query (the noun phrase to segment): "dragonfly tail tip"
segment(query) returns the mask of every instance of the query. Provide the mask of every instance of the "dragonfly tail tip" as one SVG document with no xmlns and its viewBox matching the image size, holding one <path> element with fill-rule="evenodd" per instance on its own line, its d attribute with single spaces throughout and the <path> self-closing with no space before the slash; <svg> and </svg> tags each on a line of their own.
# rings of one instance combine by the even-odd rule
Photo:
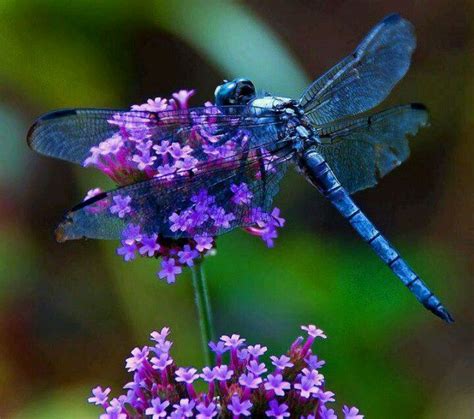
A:
<svg viewBox="0 0 474 419">
<path fill-rule="evenodd" d="M 447 309 L 443 306 L 442 305 L 440 306 L 434 310 L 432 310 L 435 315 L 436 315 L 449 324 L 450 324 L 454 323 L 454 319 Z"/>
</svg>

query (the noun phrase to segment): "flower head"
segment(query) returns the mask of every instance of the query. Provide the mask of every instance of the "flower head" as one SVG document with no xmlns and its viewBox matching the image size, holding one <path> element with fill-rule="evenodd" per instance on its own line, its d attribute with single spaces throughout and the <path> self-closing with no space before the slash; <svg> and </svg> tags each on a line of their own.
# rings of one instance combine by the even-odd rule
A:
<svg viewBox="0 0 474 419">
<path fill-rule="evenodd" d="M 276 371 L 264 376 L 268 369 L 264 362 L 259 362 L 258 358 L 267 348 L 259 344 L 247 346 L 244 338 L 236 334 L 222 336 L 218 342 L 210 344 L 216 354 L 217 364 L 205 366 L 200 374 L 195 367 L 178 367 L 169 352 L 173 343 L 169 339 L 170 330 L 166 327 L 150 334 L 152 345 L 133 349 L 132 354 L 126 361 L 126 368 L 133 375 L 133 379 L 123 387 L 127 393 L 109 401 L 110 388 L 95 387 L 88 402 L 99 406 L 105 412 L 103 418 L 114 418 L 141 417 L 148 415 L 154 418 L 168 417 L 173 418 L 196 417 L 200 419 L 207 419 L 222 415 L 283 418 L 294 417 L 336 419 L 335 411 L 328 406 L 335 401 L 334 393 L 325 388 L 324 377 L 308 363 L 312 359 L 302 350 L 307 343 L 299 339 L 294 342 L 286 354 L 270 356 Z M 345 419 L 363 419 L 357 408 L 344 406 L 343 412 Z M 246 356 L 235 356 L 238 352 L 246 353 Z M 202 388 L 201 393 L 196 390 Z"/>
<path fill-rule="evenodd" d="M 216 236 L 238 227 L 260 237 L 269 247 L 273 247 L 279 228 L 285 224 L 278 208 L 268 208 L 274 189 L 270 187 L 264 208 L 254 205 L 260 200 L 259 184 L 263 179 L 264 172 L 275 173 L 278 150 L 277 145 L 262 147 L 254 142 L 248 132 L 239 126 L 240 117 L 236 114 L 235 123 L 230 119 L 228 132 L 224 132 L 217 122 L 223 111 L 208 101 L 203 108 L 189 108 L 189 101 L 196 91 L 181 89 L 169 99 L 158 97 L 149 99 L 144 103 L 131 106 L 131 110 L 114 113 L 107 121 L 110 134 L 91 147 L 82 165 L 99 169 L 119 186 L 127 187 L 148 180 L 152 181 L 153 199 L 141 200 L 138 188 L 129 195 L 118 193 L 103 193 L 98 187 L 89 191 L 85 199 L 90 201 L 84 210 L 93 215 L 112 215 L 128 223 L 123 226 L 122 241 L 116 252 L 127 262 L 139 257 L 162 258 L 159 277 L 172 284 L 185 267 L 191 267 L 216 247 Z M 158 219 L 156 231 L 148 231 L 152 212 Z M 170 129 L 181 125 L 187 129 L 174 135 Z M 246 158 L 248 170 L 243 171 L 237 169 Z M 177 192 L 168 195 L 167 190 Z M 196 189 L 195 185 L 203 185 Z"/>
</svg>

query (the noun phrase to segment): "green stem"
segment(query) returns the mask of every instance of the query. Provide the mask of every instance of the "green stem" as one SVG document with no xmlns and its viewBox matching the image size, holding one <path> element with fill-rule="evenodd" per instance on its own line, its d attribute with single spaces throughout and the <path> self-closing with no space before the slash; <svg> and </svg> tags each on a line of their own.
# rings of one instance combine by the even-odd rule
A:
<svg viewBox="0 0 474 419">
<path fill-rule="evenodd" d="M 211 366 L 211 351 L 208 345 L 209 341 L 214 340 L 214 329 L 208 290 L 202 261 L 198 261 L 191 269 L 196 305 L 198 313 L 202 344 L 205 357 L 206 365 Z"/>
</svg>

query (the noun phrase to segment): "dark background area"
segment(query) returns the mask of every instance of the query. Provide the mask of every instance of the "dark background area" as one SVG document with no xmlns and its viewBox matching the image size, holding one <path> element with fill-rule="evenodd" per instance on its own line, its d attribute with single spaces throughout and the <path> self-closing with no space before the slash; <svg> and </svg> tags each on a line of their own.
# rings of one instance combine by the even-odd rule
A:
<svg viewBox="0 0 474 419">
<path fill-rule="evenodd" d="M 358 193 L 355 199 L 440 297 L 456 318 L 456 324 L 448 326 L 424 310 L 321 196 L 296 173 L 287 174 L 276 202 L 287 220 L 274 249 L 267 249 L 260 240 L 240 231 L 219 238 L 217 255 L 206 262 L 218 334 L 240 333 L 250 341 L 268 345 L 273 352 L 283 351 L 299 333 L 299 324 L 314 323 L 326 331 L 329 338 L 314 348 L 328 363 L 325 369 L 328 387 L 338 395 L 338 402 L 357 405 L 368 418 L 470 418 L 474 412 L 473 312 L 472 306 L 474 178 L 473 173 L 474 129 L 474 11 L 471 2 L 429 1 L 170 1 L 136 2 L 121 0 L 32 1 L 3 0 L 0 9 L 0 416 L 18 418 L 92 417 L 99 412 L 85 403 L 91 386 L 110 384 L 117 393 L 127 379 L 123 362 L 132 348 L 144 344 L 150 331 L 168 325 L 173 328 L 174 356 L 179 364 L 203 366 L 189 271 L 171 287 L 156 279 L 157 261 L 139 260 L 125 265 L 114 253 L 117 243 L 89 241 L 56 244 L 52 234 L 57 221 L 94 186 L 111 187 L 101 174 L 36 155 L 26 147 L 26 130 L 39 114 L 62 107 L 125 107 L 158 96 L 167 97 L 180 88 L 197 88 L 193 106 L 212 99 L 215 85 L 237 76 L 250 77 L 260 89 L 297 98 L 308 83 L 351 51 L 371 27 L 388 13 L 399 12 L 416 26 L 418 44 L 410 71 L 382 107 L 398 103 L 423 102 L 431 110 L 431 125 L 411 141 L 412 155 L 406 163 L 385 178 L 378 187 Z"/>
</svg>

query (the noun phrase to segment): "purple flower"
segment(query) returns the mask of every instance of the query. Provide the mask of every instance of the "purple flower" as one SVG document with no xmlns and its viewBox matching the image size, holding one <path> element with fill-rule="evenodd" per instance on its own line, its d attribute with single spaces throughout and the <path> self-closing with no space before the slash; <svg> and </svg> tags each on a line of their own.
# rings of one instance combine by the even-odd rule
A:
<svg viewBox="0 0 474 419">
<path fill-rule="evenodd" d="M 269 225 L 263 231 L 261 236 L 267 247 L 272 248 L 274 245 L 274 241 L 278 236 L 277 230 L 276 230 L 274 226 L 270 225 Z"/>
<path fill-rule="evenodd" d="M 290 415 L 288 411 L 288 407 L 289 406 L 284 403 L 280 404 L 278 404 L 278 400 L 274 399 L 269 402 L 269 405 L 270 409 L 265 412 L 268 417 L 274 417 L 280 419 L 291 416 Z"/>
<path fill-rule="evenodd" d="M 196 243 L 196 248 L 199 252 L 203 252 L 206 250 L 210 250 L 212 247 L 213 239 L 212 237 L 207 235 L 208 234 L 201 234 L 203 235 L 198 235 L 194 236 L 194 239 Z"/>
<path fill-rule="evenodd" d="M 158 166 L 157 171 L 158 169 L 158 174 L 155 176 L 158 177 L 168 179 L 172 179 L 174 174 L 176 171 L 175 165 L 165 164 L 163 165 Z"/>
<path fill-rule="evenodd" d="M 230 188 L 233 193 L 232 202 L 233 202 L 237 205 L 250 204 L 251 200 L 253 196 L 252 192 L 249 189 L 247 184 L 245 183 L 241 183 L 240 185 L 232 184 Z"/>
<path fill-rule="evenodd" d="M 299 391 L 300 396 L 306 399 L 319 392 L 319 390 L 315 383 L 311 378 L 304 376 L 303 376 L 300 383 L 296 383 L 294 384 L 294 388 Z"/>
<path fill-rule="evenodd" d="M 176 379 L 177 382 L 183 382 L 187 384 L 192 384 L 195 380 L 199 378 L 199 375 L 195 373 L 197 373 L 197 369 L 193 368 L 179 368 L 175 373 L 177 378 Z"/>
<path fill-rule="evenodd" d="M 221 336 L 220 340 L 223 342 L 225 346 L 235 349 L 239 347 L 244 343 L 246 339 L 240 337 L 240 335 L 234 334 L 230 337 L 226 335 Z"/>
<path fill-rule="evenodd" d="M 183 148 L 179 143 L 176 142 L 172 143 L 169 149 L 169 152 L 173 158 L 178 159 L 183 159 L 190 156 L 189 155 L 193 152 L 192 148 L 186 145 Z"/>
<path fill-rule="evenodd" d="M 325 365 L 325 361 L 323 360 L 319 360 L 317 356 L 315 355 L 309 355 L 305 360 L 308 366 L 312 369 L 318 369 L 324 366 Z"/>
<path fill-rule="evenodd" d="M 246 348 L 239 350 L 238 348 L 237 352 L 237 356 L 241 361 L 245 361 L 249 359 L 250 355 L 248 349 L 244 349 Z"/>
<path fill-rule="evenodd" d="M 181 399 L 179 404 L 174 404 L 173 406 L 175 409 L 174 413 L 179 417 L 192 417 L 193 415 L 193 410 L 195 406 L 195 402 L 193 400 L 185 399 Z"/>
<path fill-rule="evenodd" d="M 220 365 L 222 366 L 218 366 L 214 367 L 214 369 L 215 379 L 219 381 L 225 381 L 231 378 L 234 372 L 231 369 L 230 371 L 227 365 Z"/>
<path fill-rule="evenodd" d="M 257 358 L 267 352 L 267 347 L 266 347 L 259 344 L 253 346 L 251 345 L 247 347 L 248 352 L 252 357 Z"/>
<path fill-rule="evenodd" d="M 190 267 L 194 265 L 194 261 L 198 256 L 199 258 L 199 253 L 188 245 L 184 245 L 182 250 L 178 252 L 179 262 L 180 264 L 190 266 Z"/>
<path fill-rule="evenodd" d="M 236 219 L 235 215 L 232 213 L 226 213 L 223 207 L 215 207 L 211 213 L 210 212 L 210 216 L 214 221 L 214 226 L 218 228 L 230 228 L 230 223 Z"/>
<path fill-rule="evenodd" d="M 239 382 L 242 386 L 254 389 L 258 388 L 259 384 L 263 383 L 262 382 L 262 378 L 258 376 L 254 376 L 254 374 L 250 373 L 246 374 L 242 374 L 239 378 Z"/>
<path fill-rule="evenodd" d="M 111 134 L 98 144 L 91 146 L 83 162 L 83 166 L 95 166 L 121 187 L 152 179 L 158 191 L 178 187 L 182 181 L 193 185 L 200 180 L 192 177 L 215 169 L 235 170 L 239 160 L 248 152 L 253 153 L 257 151 L 246 133 L 239 129 L 240 115 L 228 121 L 236 129 L 223 136 L 218 124 L 222 111 L 210 102 L 206 102 L 203 113 L 193 110 L 181 113 L 165 112 L 187 110 L 189 98 L 194 94 L 194 90 L 179 90 L 169 100 L 160 97 L 150 98 L 144 103 L 131 106 L 131 111 L 113 113 L 107 120 Z M 186 208 L 176 206 L 168 212 L 168 228 L 174 235 L 165 230 L 157 233 L 155 243 L 150 235 L 142 235 L 139 226 L 127 225 L 122 233 L 122 243 L 117 252 L 127 261 L 134 259 L 137 253 L 145 257 L 163 257 L 162 268 L 157 275 L 172 284 L 183 266 L 194 266 L 195 260 L 215 247 L 216 236 L 223 231 L 244 224 L 247 231 L 262 238 L 270 248 L 278 234 L 276 229 L 285 223 L 277 207 L 269 213 L 260 208 L 252 208 L 255 181 L 262 179 L 260 171 L 249 170 L 245 172 L 245 182 L 230 180 L 224 195 L 217 191 L 215 197 L 204 186 L 191 196 L 190 205 Z M 104 195 L 103 199 L 91 202 L 85 208 L 91 215 L 107 211 L 122 219 L 133 216 L 145 223 L 147 218 L 140 214 L 133 195 Z M 263 164 L 269 173 L 275 170 L 275 161 L 279 159 L 273 148 L 260 147 Z M 186 135 L 170 137 L 166 135 L 168 123 L 178 126 L 183 122 L 187 127 Z M 87 193 L 86 200 L 102 192 L 97 188 Z M 168 138 L 157 142 L 157 137 Z"/>
<path fill-rule="evenodd" d="M 176 101 L 181 109 L 187 109 L 188 107 L 188 102 L 191 96 L 195 95 L 195 90 L 183 90 L 185 89 L 178 91 L 177 93 L 173 93 L 172 96 Z"/>
<path fill-rule="evenodd" d="M 302 371 L 303 374 L 318 386 L 322 384 L 324 380 L 324 376 L 321 374 L 319 374 L 317 370 L 312 370 L 307 368 L 303 368 Z"/>
<path fill-rule="evenodd" d="M 321 419 L 337 419 L 337 415 L 336 415 L 334 410 L 332 409 L 327 409 L 323 404 L 320 408 L 320 415 Z"/>
<path fill-rule="evenodd" d="M 135 259 L 136 255 L 137 245 L 135 244 L 124 244 L 116 250 L 117 254 L 123 257 L 124 260 L 128 262 L 129 261 Z"/>
<path fill-rule="evenodd" d="M 156 354 L 168 353 L 172 345 L 172 342 L 165 340 L 161 341 L 156 344 L 154 349 Z"/>
<path fill-rule="evenodd" d="M 101 386 L 96 386 L 92 391 L 93 397 L 88 398 L 88 402 L 97 405 L 105 406 L 108 399 L 108 396 L 111 391 L 112 390 L 108 387 L 104 389 L 103 391 Z"/>
<path fill-rule="evenodd" d="M 110 207 L 110 212 L 113 214 L 117 214 L 119 218 L 124 218 L 126 214 L 130 213 L 131 212 L 131 208 L 129 204 L 130 204 L 132 199 L 129 195 L 126 196 L 117 195 L 113 197 L 113 200 L 115 204 Z"/>
<path fill-rule="evenodd" d="M 319 389 L 319 391 L 316 395 L 316 397 L 320 400 L 322 404 L 325 404 L 329 402 L 334 402 L 335 400 L 334 396 L 336 395 L 333 392 L 329 391 L 325 391 L 321 389 Z"/>
<path fill-rule="evenodd" d="M 328 338 L 327 337 L 322 330 L 313 325 L 309 325 L 307 326 L 301 326 L 301 329 L 307 331 L 309 336 L 313 337 L 314 338 L 320 337 L 324 339 Z"/>
<path fill-rule="evenodd" d="M 187 214 L 187 220 L 190 226 L 193 227 L 198 227 L 205 223 L 209 218 L 209 216 L 207 212 L 206 212 L 208 209 L 199 205 L 197 205 L 195 209 L 190 210 Z M 204 235 L 207 237 L 207 234 Z"/>
<path fill-rule="evenodd" d="M 214 353 L 216 353 L 216 355 L 221 355 L 228 351 L 230 349 L 221 341 L 216 342 L 218 343 L 210 342 L 209 341 L 209 346 Z"/>
<path fill-rule="evenodd" d="M 153 143 L 151 140 L 146 141 L 136 140 L 137 141 L 136 146 L 137 150 L 141 152 L 142 154 L 145 153 L 149 153 Z"/>
<path fill-rule="evenodd" d="M 171 258 L 163 258 L 161 264 L 162 270 L 158 272 L 158 275 L 160 279 L 162 279 L 166 278 L 167 282 L 170 283 L 174 283 L 176 275 L 182 272 L 182 268 L 181 267 L 176 265 L 176 263 L 175 259 Z"/>
<path fill-rule="evenodd" d="M 180 215 L 175 212 L 169 217 L 170 222 L 171 222 L 170 226 L 170 230 L 173 232 L 180 231 L 186 231 L 190 223 L 189 222 L 186 214 L 182 214 Z"/>
<path fill-rule="evenodd" d="M 273 217 L 273 224 L 278 227 L 283 227 L 285 223 L 286 220 L 284 218 L 280 217 L 280 209 L 277 207 L 276 207 L 272 210 L 271 215 L 272 219 Z"/>
<path fill-rule="evenodd" d="M 260 375 L 266 372 L 267 372 L 267 368 L 266 368 L 264 363 L 259 363 L 255 360 L 251 360 L 248 365 L 247 367 L 248 371 L 255 375 L 259 376 Z"/>
<path fill-rule="evenodd" d="M 249 409 L 252 407 L 252 403 L 248 400 L 242 401 L 240 400 L 238 395 L 234 394 L 231 399 L 231 403 L 227 407 L 233 414 L 237 416 L 240 415 L 246 416 L 250 416 L 251 414 Z"/>
<path fill-rule="evenodd" d="M 166 340 L 166 338 L 170 333 L 170 328 L 168 327 L 163 327 L 160 332 L 152 331 L 154 332 L 150 333 L 151 339 L 152 340 L 158 343 L 161 343 Z"/>
<path fill-rule="evenodd" d="M 115 135 L 110 138 L 100 143 L 98 147 L 101 155 L 116 154 L 119 152 L 122 147 L 124 143 L 123 138 L 119 135 Z"/>
<path fill-rule="evenodd" d="M 149 236 L 145 235 L 142 236 L 141 241 L 142 246 L 140 247 L 139 252 L 142 255 L 146 255 L 150 257 L 154 256 L 156 252 L 160 249 L 160 245 L 157 242 L 158 236 L 155 232 L 153 234 Z"/>
<path fill-rule="evenodd" d="M 268 370 L 265 365 L 257 360 L 267 349 L 261 345 L 247 346 L 239 335 L 224 336 L 217 344 L 210 344 L 217 354 L 216 361 L 217 365 L 205 366 L 199 374 L 196 368 L 191 367 L 185 368 L 177 366 L 169 353 L 173 342 L 167 340 L 170 330 L 166 327 L 157 332 L 151 332 L 151 339 L 156 345 L 133 349 L 132 354 L 126 361 L 126 367 L 134 376 L 124 387 L 126 393 L 109 401 L 110 388 L 95 387 L 88 401 L 102 407 L 102 419 L 123 419 L 143 416 L 178 418 L 194 417 L 205 419 L 216 417 L 220 415 L 237 417 L 241 416 L 285 418 L 291 416 L 309 419 L 336 419 L 334 410 L 325 408 L 325 403 L 334 402 L 334 393 L 325 389 L 324 377 L 315 369 L 308 366 L 307 362 L 310 358 L 307 353 L 303 353 L 303 348 L 308 342 L 298 338 L 292 345 L 286 355 L 271 357 L 272 362 L 277 368 L 276 372 L 263 379 L 261 375 Z M 343 411 L 345 419 L 363 419 L 357 408 L 345 406 Z M 223 353 L 230 348 L 231 355 L 228 363 L 223 362 Z M 198 377 L 202 379 L 206 388 L 199 390 L 202 386 L 193 386 Z M 290 368 L 289 363 L 294 364 L 283 379 L 282 368 Z"/>
<path fill-rule="evenodd" d="M 168 353 L 164 352 L 159 355 L 159 357 L 155 357 L 151 358 L 150 362 L 151 362 L 153 368 L 161 371 L 165 369 L 170 365 L 173 363 L 173 359 L 170 357 Z"/>
<path fill-rule="evenodd" d="M 204 367 L 200 376 L 203 380 L 207 382 L 211 382 L 215 380 L 216 377 L 215 370 L 208 367 Z"/>
<path fill-rule="evenodd" d="M 345 419 L 362 419 L 365 417 L 364 416 L 359 414 L 359 409 L 358 409 L 355 407 L 349 407 L 345 405 L 342 410 L 344 415 Z"/>
<path fill-rule="evenodd" d="M 106 414 L 101 415 L 99 419 L 126 419 L 127 415 L 126 414 L 122 412 L 123 408 L 121 401 L 116 398 L 115 398 L 110 401 L 110 405 L 106 408 Z"/>
<path fill-rule="evenodd" d="M 162 141 L 160 144 L 152 146 L 155 151 L 157 155 L 161 155 L 164 156 L 169 153 L 170 149 L 170 145 L 169 141 Z"/>
<path fill-rule="evenodd" d="M 132 110 L 140 111 L 159 112 L 167 109 L 168 105 L 167 103 L 167 99 L 163 99 L 159 97 L 158 97 L 154 99 L 148 99 L 147 103 L 140 105 L 134 105 L 132 106 Z"/>
<path fill-rule="evenodd" d="M 276 375 L 269 374 L 267 378 L 267 382 L 265 382 L 264 386 L 266 390 L 271 391 L 273 391 L 276 395 L 280 396 L 284 396 L 284 390 L 288 390 L 292 387 L 291 386 L 289 382 L 283 381 L 283 378 L 281 374 L 274 374 Z"/>
<path fill-rule="evenodd" d="M 128 358 L 126 361 L 126 367 L 129 372 L 132 372 L 138 370 L 142 365 L 145 360 L 146 360 L 149 353 L 149 348 L 145 346 L 141 349 L 137 347 L 133 349 L 131 353 L 132 357 Z"/>
<path fill-rule="evenodd" d="M 294 363 L 290 362 L 290 357 L 289 357 L 285 355 L 279 356 L 281 357 L 271 356 L 270 359 L 272 360 L 272 364 L 277 368 L 283 370 L 283 369 L 293 367 Z"/>
<path fill-rule="evenodd" d="M 197 419 L 209 419 L 213 417 L 217 416 L 218 412 L 217 411 L 217 405 L 212 402 L 207 405 L 205 403 L 201 403 L 197 405 L 196 409 L 198 410 L 199 414 L 197 415 Z"/>
<path fill-rule="evenodd" d="M 122 242 L 125 244 L 130 245 L 135 244 L 136 241 L 140 241 L 142 236 L 140 231 L 141 229 L 139 225 L 129 224 L 128 224 L 126 228 L 122 231 Z"/>
<path fill-rule="evenodd" d="M 150 150 L 145 152 L 141 152 L 143 153 L 140 155 L 136 154 L 132 157 L 132 161 L 136 163 L 139 170 L 144 170 L 148 167 L 151 167 L 157 159 L 157 157 L 150 154 Z"/>
<path fill-rule="evenodd" d="M 159 398 L 152 399 L 151 406 L 152 407 L 147 408 L 145 412 L 146 415 L 152 415 L 153 419 L 156 419 L 167 416 L 166 408 L 171 404 L 166 400 L 162 402 Z"/>
</svg>

